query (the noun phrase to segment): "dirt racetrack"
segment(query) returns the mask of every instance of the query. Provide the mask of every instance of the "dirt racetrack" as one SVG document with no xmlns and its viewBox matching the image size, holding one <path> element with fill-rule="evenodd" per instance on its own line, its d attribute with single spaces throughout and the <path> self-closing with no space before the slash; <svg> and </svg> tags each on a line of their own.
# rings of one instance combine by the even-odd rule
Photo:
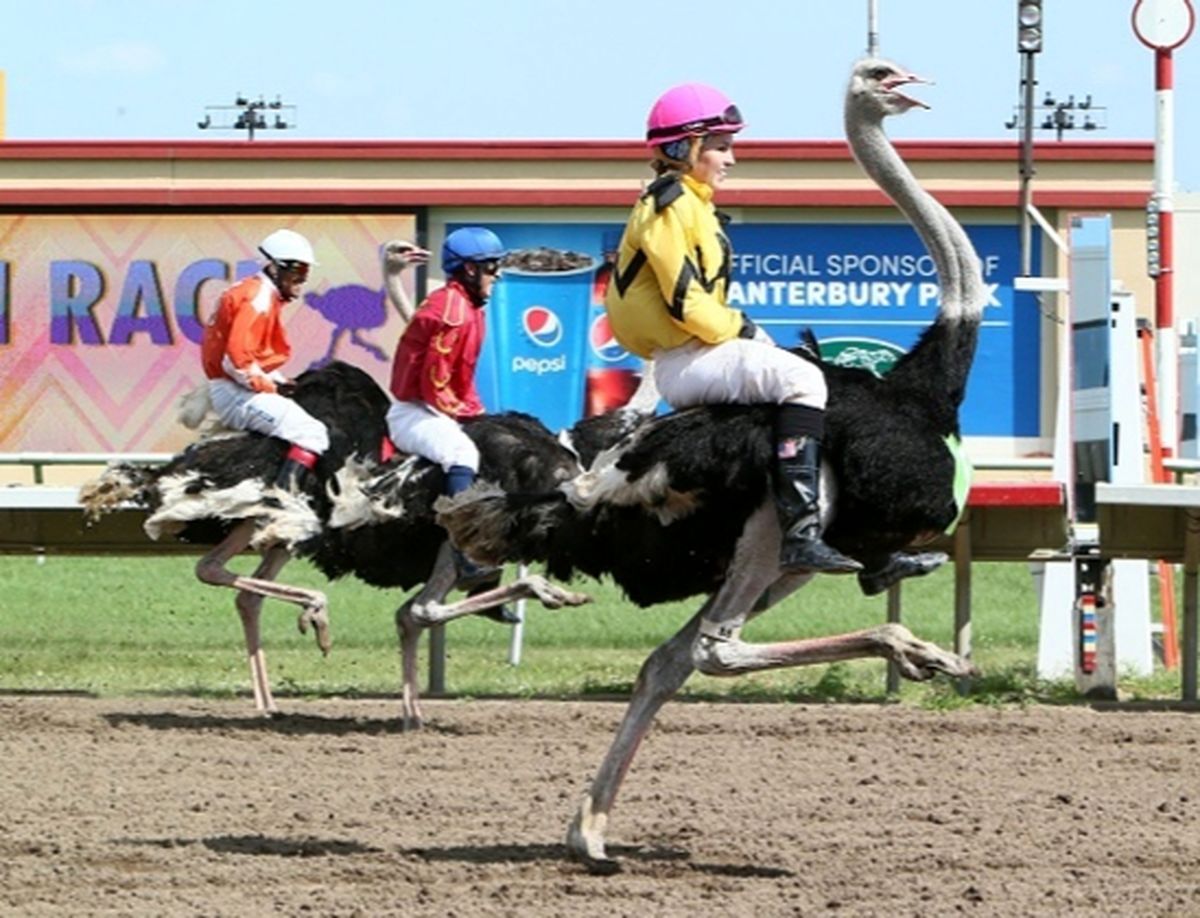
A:
<svg viewBox="0 0 1200 918">
<path fill-rule="evenodd" d="M 429 702 L 426 731 L 402 734 L 394 701 L 287 700 L 288 719 L 260 721 L 247 701 L 0 696 L 0 914 L 21 915 L 707 916 L 844 915 L 1200 915 L 1200 717 L 1192 713 L 1102 712 L 1084 708 L 972 709 L 937 713 L 903 706 L 669 704 L 635 760 L 609 826 L 609 847 L 626 869 L 614 877 L 592 877 L 564 857 L 564 831 L 624 707 L 601 702 Z"/>
</svg>

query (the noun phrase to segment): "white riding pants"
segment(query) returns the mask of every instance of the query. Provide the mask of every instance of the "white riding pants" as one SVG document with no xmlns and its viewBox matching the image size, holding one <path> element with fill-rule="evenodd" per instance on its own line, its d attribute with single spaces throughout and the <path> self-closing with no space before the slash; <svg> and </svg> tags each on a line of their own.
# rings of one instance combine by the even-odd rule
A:
<svg viewBox="0 0 1200 918">
<path fill-rule="evenodd" d="M 712 346 L 695 340 L 674 348 L 656 351 L 652 354 L 655 380 L 662 396 L 672 408 L 681 409 L 703 404 L 794 403 L 824 411 L 827 397 L 826 379 L 818 366 L 773 344 L 738 338 Z"/>
<path fill-rule="evenodd" d="M 326 426 L 291 399 L 275 393 L 258 393 L 225 379 L 215 379 L 208 382 L 209 395 L 214 410 L 227 427 L 242 430 L 248 430 L 280 438 L 308 451 L 319 455 L 328 449 L 329 439 Z"/>
<path fill-rule="evenodd" d="M 387 423 L 390 437 L 399 451 L 419 455 L 437 464 L 446 472 L 453 466 L 464 466 L 475 472 L 479 469 L 480 457 L 478 449 L 456 420 L 435 410 L 423 402 L 406 401 L 392 403 L 387 415 Z"/>
</svg>

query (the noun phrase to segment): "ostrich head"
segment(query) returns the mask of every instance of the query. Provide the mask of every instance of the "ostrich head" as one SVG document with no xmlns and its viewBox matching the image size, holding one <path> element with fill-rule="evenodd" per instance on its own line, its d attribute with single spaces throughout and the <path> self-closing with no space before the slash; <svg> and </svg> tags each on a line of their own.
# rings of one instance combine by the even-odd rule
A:
<svg viewBox="0 0 1200 918">
<path fill-rule="evenodd" d="M 852 72 L 846 98 L 847 116 L 854 114 L 859 120 L 878 121 L 889 115 L 901 114 L 917 107 L 930 108 L 927 104 L 900 91 L 899 87 L 914 83 L 926 83 L 930 82 L 889 61 L 878 58 L 867 58 L 858 62 Z"/>
<path fill-rule="evenodd" d="M 405 240 L 390 240 L 381 246 L 380 251 L 385 273 L 399 273 L 414 264 L 424 264 L 428 262 L 430 252 Z"/>
</svg>

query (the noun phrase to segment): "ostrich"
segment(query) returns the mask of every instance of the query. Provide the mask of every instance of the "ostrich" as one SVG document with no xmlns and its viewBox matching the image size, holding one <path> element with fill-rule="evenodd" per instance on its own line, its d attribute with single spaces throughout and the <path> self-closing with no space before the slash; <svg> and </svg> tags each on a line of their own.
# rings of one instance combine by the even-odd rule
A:
<svg viewBox="0 0 1200 918">
<path fill-rule="evenodd" d="M 267 716 L 279 713 L 269 683 L 260 630 L 261 605 L 268 596 L 300 606 L 299 630 L 314 628 L 319 648 L 327 653 L 330 647 L 326 596 L 321 592 L 281 583 L 276 579 L 291 556 L 308 557 L 330 580 L 350 574 L 378 587 L 422 587 L 398 609 L 395 616 L 403 664 L 404 725 L 421 726 L 416 651 L 423 628 L 494 608 L 514 599 L 534 597 L 550 608 L 586 603 L 587 596 L 559 588 L 534 574 L 501 587 L 499 574 L 490 582 L 469 585 L 467 598 L 447 606 L 442 601 L 459 583 L 450 545 L 434 519 L 433 502 L 443 491 L 442 469 L 414 457 L 393 456 L 386 435 L 387 394 L 362 370 L 337 361 L 298 377 L 292 397 L 330 427 L 330 448 L 319 460 L 306 494 L 297 498 L 271 485 L 288 447 L 283 441 L 252 433 L 216 435 L 196 442 L 162 467 L 116 464 L 81 490 L 81 502 L 91 518 L 127 501 L 151 510 L 145 527 L 151 538 L 173 537 L 214 547 L 199 560 L 195 573 L 203 583 L 237 589 L 236 606 L 242 623 L 256 709 Z M 556 438 L 538 420 L 518 412 L 487 415 L 465 421 L 466 430 L 481 450 L 481 478 L 513 491 L 545 491 L 581 472 L 581 464 L 652 415 L 659 396 L 648 382 L 624 408 L 581 422 Z M 249 547 L 263 558 L 251 577 L 229 571 L 229 561 Z"/>
<path fill-rule="evenodd" d="M 458 547 L 482 562 L 542 560 L 553 578 L 610 575 L 636 604 L 644 606 L 700 594 L 708 597 L 692 618 L 645 660 L 625 715 L 567 833 L 568 851 L 595 873 L 609 873 L 620 867 L 605 851 L 608 818 L 626 771 L 656 714 L 695 670 L 718 676 L 872 656 L 890 658 L 909 679 L 970 675 L 970 663 L 891 624 L 839 636 L 765 644 L 748 643 L 740 637 L 745 623 L 806 583 L 812 574 L 781 574 L 778 565 L 780 530 L 770 496 L 772 406 L 721 405 L 689 409 L 643 424 L 626 442 L 602 455 L 588 471 L 550 495 L 502 495 L 481 486 L 438 504 L 439 518 Z M 893 63 L 871 58 L 854 66 L 845 103 L 846 136 L 860 165 L 911 221 L 937 264 L 942 304 L 935 322 L 887 376 L 878 379 L 866 370 L 825 366 L 829 387 L 825 457 L 826 541 L 870 566 L 951 526 L 957 517 L 954 444 L 959 440 L 958 413 L 975 347 L 984 294 L 978 259 L 964 231 L 947 210 L 920 187 L 882 130 L 883 117 L 926 105 L 902 93 L 901 87 L 922 80 Z"/>
<path fill-rule="evenodd" d="M 385 299 L 390 300 L 406 327 L 415 310 L 402 282 L 403 272 L 412 265 L 427 263 L 429 255 L 427 251 L 404 240 L 391 240 L 380 247 L 384 286 L 381 291 L 356 284 L 339 286 L 321 293 L 305 293 L 304 303 L 334 325 L 326 353 L 312 362 L 308 369 L 317 369 L 333 360 L 337 346 L 345 332 L 350 332 L 352 342 L 368 352 L 378 361 L 386 361 L 388 356 L 385 351 L 361 335 L 362 331 L 382 327 L 387 321 Z"/>
<path fill-rule="evenodd" d="M 400 316 L 406 328 L 415 312 L 415 307 L 403 286 L 403 274 L 411 264 L 427 264 L 429 252 L 405 240 L 390 240 L 382 245 L 380 250 L 385 292 Z"/>
</svg>

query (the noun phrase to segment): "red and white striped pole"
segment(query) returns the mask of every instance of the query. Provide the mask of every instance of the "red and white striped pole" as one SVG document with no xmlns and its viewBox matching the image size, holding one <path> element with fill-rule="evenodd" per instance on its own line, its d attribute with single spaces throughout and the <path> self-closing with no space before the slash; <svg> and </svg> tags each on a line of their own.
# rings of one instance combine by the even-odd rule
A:
<svg viewBox="0 0 1200 918">
<path fill-rule="evenodd" d="M 1173 50 L 1185 42 L 1194 28 L 1195 13 L 1190 0 L 1137 0 L 1132 13 L 1133 28 L 1138 38 L 1155 52 L 1156 127 L 1154 185 L 1147 212 L 1151 225 L 1157 220 L 1157 239 L 1148 236 L 1149 270 L 1155 281 L 1156 363 L 1159 399 L 1158 408 L 1164 457 L 1177 453 L 1179 439 L 1179 390 L 1178 343 L 1174 317 L 1173 282 L 1173 223 L 1174 147 Z"/>
</svg>

